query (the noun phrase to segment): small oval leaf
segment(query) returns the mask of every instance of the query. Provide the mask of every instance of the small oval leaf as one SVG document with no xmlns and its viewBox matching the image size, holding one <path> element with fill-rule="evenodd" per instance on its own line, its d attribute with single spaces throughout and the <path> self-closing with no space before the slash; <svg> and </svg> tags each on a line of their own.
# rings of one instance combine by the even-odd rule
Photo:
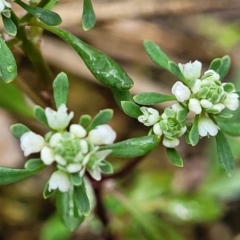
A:
<svg viewBox="0 0 240 240">
<path fill-rule="evenodd" d="M 83 5 L 82 22 L 82 26 L 85 31 L 90 30 L 94 26 L 96 22 L 96 18 L 93 7 L 92 8 L 92 4 L 91 0 L 85 0 L 83 1 Z"/>
<path fill-rule="evenodd" d="M 59 25 L 62 21 L 61 17 L 56 13 L 44 8 L 30 6 L 21 1 L 17 0 L 14 1 L 30 14 L 36 17 L 40 20 L 46 24 L 50 26 L 54 26 Z"/>
<path fill-rule="evenodd" d="M 173 95 L 167 95 L 155 92 L 143 92 L 138 94 L 133 97 L 134 101 L 138 103 L 138 104 L 145 105 L 151 105 L 161 103 L 163 102 L 176 100 L 176 97 Z"/>
<path fill-rule="evenodd" d="M 89 125 L 86 130 L 88 131 L 86 132 L 88 132 L 93 129 L 99 125 L 102 125 L 107 123 L 112 119 L 113 115 L 113 110 L 111 109 L 104 109 L 106 110 L 101 110 L 93 119 Z"/>
<path fill-rule="evenodd" d="M 27 132 L 31 131 L 29 128 L 22 124 L 18 123 L 19 124 L 15 124 L 10 127 L 11 132 L 13 135 L 15 137 L 19 139 L 20 139 L 23 134 Z"/>
<path fill-rule="evenodd" d="M 3 15 L 2 14 L 2 19 L 4 26 L 5 30 L 8 34 L 12 36 L 16 36 L 17 32 L 17 28 L 15 24 L 14 23 L 11 18 L 8 18 Z"/>
<path fill-rule="evenodd" d="M 125 101 L 124 101 L 121 103 L 123 111 L 129 116 L 134 118 L 138 118 L 139 116 L 143 114 L 141 111 L 139 106 L 133 102 Z"/>
<path fill-rule="evenodd" d="M 183 167 L 183 161 L 180 155 L 176 150 L 177 149 L 171 148 L 166 148 L 166 152 L 168 157 L 172 164 L 178 167 Z"/>
<path fill-rule="evenodd" d="M 68 95 L 69 91 L 69 84 L 67 75 L 65 73 L 61 72 L 62 73 L 58 74 L 53 83 L 53 87 L 54 99 L 57 109 L 61 104 L 67 104 Z"/>
<path fill-rule="evenodd" d="M 85 216 L 89 215 L 90 211 L 90 203 L 85 190 L 84 184 L 81 185 L 74 188 L 74 200 L 76 205 L 81 213 Z"/>
<path fill-rule="evenodd" d="M 228 174 L 230 176 L 231 176 L 234 169 L 234 160 L 231 149 L 227 140 L 223 133 L 220 131 L 218 131 L 218 133 L 215 138 L 216 138 L 217 147 L 218 157 L 219 155 L 219 160 L 220 164 L 221 164 Z"/>
<path fill-rule="evenodd" d="M 7 83 L 12 81 L 16 78 L 17 74 L 17 67 L 15 59 L 11 51 L 8 47 L 4 40 L 3 40 L 1 36 L 0 37 L 0 53 L 1 51 L 0 58 L 0 79 Z"/>
<path fill-rule="evenodd" d="M 35 118 L 37 119 L 45 125 L 45 126 L 49 127 L 47 119 L 45 112 L 45 110 L 41 107 L 39 106 L 35 106 L 33 111 L 34 113 Z"/>
<path fill-rule="evenodd" d="M 199 141 L 198 125 L 198 121 L 199 117 L 197 115 L 194 119 L 194 121 L 191 129 L 189 135 L 189 140 L 191 145 L 193 146 L 197 145 L 197 144 Z"/>
<path fill-rule="evenodd" d="M 120 142 L 110 145 L 100 147 L 100 150 L 104 150 L 111 149 L 112 151 L 109 156 L 128 158 L 142 156 L 148 153 L 154 149 L 159 143 L 160 139 L 158 136 L 154 135 L 150 135 L 148 136 L 147 136 L 136 138 L 129 139 L 124 141 Z"/>
</svg>

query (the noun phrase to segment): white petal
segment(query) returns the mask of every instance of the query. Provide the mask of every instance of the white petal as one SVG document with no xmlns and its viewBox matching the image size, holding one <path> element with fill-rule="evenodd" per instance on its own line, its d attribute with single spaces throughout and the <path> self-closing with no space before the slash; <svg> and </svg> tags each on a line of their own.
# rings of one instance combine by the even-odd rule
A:
<svg viewBox="0 0 240 240">
<path fill-rule="evenodd" d="M 225 107 L 225 105 L 221 103 L 217 103 L 219 104 L 215 104 L 211 107 L 219 112 L 217 113 L 220 113 Z"/>
<path fill-rule="evenodd" d="M 76 137 L 81 138 L 85 137 L 87 133 L 86 131 L 81 125 L 77 124 L 72 124 L 70 127 L 70 132 L 74 134 Z"/>
<path fill-rule="evenodd" d="M 55 155 L 55 157 L 54 158 L 57 163 L 64 166 L 65 164 L 66 166 L 67 162 L 61 155 Z"/>
<path fill-rule="evenodd" d="M 196 114 L 200 114 L 202 110 L 200 103 L 200 102 L 199 100 L 195 98 L 191 98 L 189 101 L 188 107 L 190 111 L 194 112 Z"/>
<path fill-rule="evenodd" d="M 43 164 L 49 165 L 53 163 L 54 161 L 54 157 L 55 155 L 53 149 L 49 147 L 46 146 L 45 145 L 41 151 L 41 160 L 45 163 Z"/>
<path fill-rule="evenodd" d="M 65 172 L 58 170 L 59 171 L 55 171 L 51 176 L 49 182 L 49 186 L 48 190 L 51 191 L 57 189 L 58 189 L 62 192 L 66 192 L 70 190 L 71 186 L 70 178 L 69 177 Z"/>
<path fill-rule="evenodd" d="M 94 153 L 94 155 L 98 160 L 99 161 L 103 160 L 113 151 L 111 150 L 101 150 L 103 151 L 98 151 Z"/>
<path fill-rule="evenodd" d="M 182 82 L 178 81 L 173 85 L 173 86 L 171 91 L 174 96 L 176 97 L 179 102 L 185 102 L 183 101 L 188 100 L 191 94 L 191 93 L 188 87 L 183 84 Z"/>
<path fill-rule="evenodd" d="M 20 141 L 21 142 L 20 144 L 21 148 L 24 152 L 24 156 L 27 156 L 31 154 L 32 153 L 36 153 L 41 151 L 41 150 L 44 146 L 45 142 L 43 137 L 31 131 L 25 133 L 21 136 Z"/>
<path fill-rule="evenodd" d="M 191 89 L 194 94 L 198 93 L 201 88 L 201 80 L 199 79 L 197 79 L 194 85 Z"/>
<path fill-rule="evenodd" d="M 56 133 L 52 135 L 50 139 L 49 144 L 51 147 L 55 147 L 60 143 L 62 138 L 62 134 L 60 133 Z"/>
<path fill-rule="evenodd" d="M 86 140 L 81 139 L 80 141 L 80 145 L 81 151 L 84 155 L 85 154 L 88 152 L 88 144 Z"/>
<path fill-rule="evenodd" d="M 79 172 L 82 168 L 82 164 L 76 163 L 71 163 L 69 164 L 68 164 L 66 168 L 69 173 L 74 173 Z"/>
<path fill-rule="evenodd" d="M 201 101 L 200 99 L 200 103 L 203 108 L 211 108 L 213 105 L 211 101 L 210 103 L 210 101 L 206 99 L 202 99 Z"/>
<path fill-rule="evenodd" d="M 160 123 L 156 123 L 153 127 L 153 130 L 154 134 L 155 134 L 159 136 L 161 136 L 163 133 L 161 128 L 159 124 Z"/>
<path fill-rule="evenodd" d="M 203 137 L 206 136 L 210 135 L 211 136 L 216 136 L 218 132 L 219 127 L 209 118 L 207 117 L 201 117 L 198 122 L 198 129 L 199 135 Z"/>
<path fill-rule="evenodd" d="M 5 6 L 3 2 L 1 0 L 0 3 L 0 12 L 2 12 L 4 10 Z"/>
<path fill-rule="evenodd" d="M 170 140 L 166 138 L 164 138 L 163 141 L 163 145 L 168 148 L 174 148 L 179 145 L 179 140 L 180 139 L 176 138 L 172 140 Z"/>
<path fill-rule="evenodd" d="M 112 144 L 116 138 L 116 133 L 109 125 L 105 124 L 106 125 L 100 125 L 98 126 L 94 129 L 89 132 L 88 136 L 88 140 L 92 143 L 96 145 L 105 145 Z"/>
<path fill-rule="evenodd" d="M 95 169 L 88 170 L 88 171 L 92 177 L 93 178 L 98 181 L 101 180 L 101 173 L 99 168 L 93 168 Z"/>
</svg>

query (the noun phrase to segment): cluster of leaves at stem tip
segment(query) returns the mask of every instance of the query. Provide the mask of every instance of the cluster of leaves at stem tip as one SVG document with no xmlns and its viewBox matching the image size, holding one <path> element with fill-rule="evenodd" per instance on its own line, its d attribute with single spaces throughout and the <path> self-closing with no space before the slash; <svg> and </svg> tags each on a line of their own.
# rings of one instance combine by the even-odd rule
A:
<svg viewBox="0 0 240 240">
<path fill-rule="evenodd" d="M 183 136 L 188 144 L 195 146 L 203 136 L 212 136 L 216 138 L 217 148 L 220 162 L 230 176 L 234 166 L 234 159 L 224 133 L 236 136 L 240 135 L 240 122 L 229 121 L 233 114 L 222 112 L 226 108 L 234 112 L 238 107 L 238 95 L 233 84 L 221 82 L 230 68 L 230 60 L 228 56 L 221 58 L 214 59 L 211 63 L 208 70 L 201 76 L 201 63 L 197 61 L 184 64 L 177 64 L 169 59 L 167 55 L 154 43 L 150 41 L 145 41 L 144 45 L 148 55 L 156 64 L 175 75 L 179 80 L 172 86 L 172 95 L 167 95 L 156 92 L 142 92 L 131 98 L 130 89 L 133 85 L 133 81 L 127 74 L 115 61 L 105 54 L 90 46 L 67 31 L 56 27 L 62 21 L 59 15 L 50 10 L 58 1 L 42 2 L 28 5 L 19 0 L 14 2 L 28 12 L 19 19 L 11 9 L 11 4 L 4 0 L 0 0 L 0 11 L 6 32 L 17 40 L 16 42 L 31 60 L 31 52 L 39 53 L 37 47 L 28 38 L 28 33 L 24 27 L 28 25 L 48 30 L 59 37 L 73 48 L 77 52 L 96 79 L 110 89 L 119 107 L 129 116 L 135 118 L 146 126 L 151 128 L 148 135 L 115 143 L 116 133 L 108 124 L 113 116 L 113 111 L 109 109 L 101 110 L 93 119 L 88 115 L 82 115 L 76 124 L 70 124 L 73 118 L 74 112 L 67 113 L 67 104 L 69 83 L 66 74 L 60 73 L 53 82 L 53 95 L 57 111 L 50 108 L 35 107 L 33 113 L 36 119 L 46 126 L 49 130 L 44 137 L 33 132 L 26 126 L 22 124 L 16 124 L 11 127 L 12 134 L 19 139 L 25 156 L 35 153 L 40 153 L 40 158 L 29 159 L 23 169 L 0 167 L 0 184 L 8 184 L 18 182 L 28 178 L 50 165 L 55 167 L 43 191 L 43 197 L 53 196 L 56 200 L 57 209 L 66 227 L 71 231 L 77 228 L 86 216 L 90 214 L 93 196 L 88 189 L 92 185 L 85 179 L 86 173 L 92 181 L 100 181 L 103 174 L 110 174 L 114 171 L 112 165 L 105 158 L 109 156 L 127 158 L 143 156 L 152 151 L 161 141 L 166 148 L 166 154 L 174 165 L 183 167 L 183 160 L 175 148 L 179 145 L 179 138 Z M 14 47 L 14 41 L 5 42 L 0 36 L 0 79 L 7 83 L 17 78 L 17 66 L 13 55 L 9 47 Z M 91 0 L 83 0 L 82 24 L 83 30 L 90 30 L 95 24 L 96 20 Z M 158 110 L 148 106 L 168 101 L 175 102 L 164 109 L 160 115 Z M 190 111 L 195 118 L 187 118 Z M 25 48 L 26 44 L 32 48 Z M 228 125 L 224 122 L 228 120 Z"/>
</svg>

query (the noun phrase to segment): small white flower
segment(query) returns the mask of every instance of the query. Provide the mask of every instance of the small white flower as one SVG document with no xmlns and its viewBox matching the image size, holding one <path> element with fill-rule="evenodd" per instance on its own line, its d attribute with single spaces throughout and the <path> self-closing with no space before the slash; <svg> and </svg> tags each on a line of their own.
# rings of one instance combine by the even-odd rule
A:
<svg viewBox="0 0 240 240">
<path fill-rule="evenodd" d="M 239 104 L 239 99 L 238 99 L 239 97 L 237 93 L 227 93 L 227 97 L 223 102 L 223 103 L 228 109 L 232 110 L 236 110 L 238 108 Z"/>
<path fill-rule="evenodd" d="M 178 65 L 180 70 L 185 78 L 189 80 L 194 80 L 199 78 L 201 74 L 202 63 L 197 60 L 192 63 L 190 62 L 185 64 L 181 64 L 179 63 Z"/>
<path fill-rule="evenodd" d="M 60 133 L 56 133 L 52 135 L 49 141 L 49 145 L 52 147 L 56 147 L 61 141 L 62 138 L 62 134 Z"/>
<path fill-rule="evenodd" d="M 219 128 L 218 125 L 215 124 L 210 118 L 206 117 L 201 117 L 198 122 L 198 131 L 199 135 L 203 137 L 206 136 L 210 135 L 211 136 L 216 136 L 218 132 Z"/>
<path fill-rule="evenodd" d="M 76 137 L 81 138 L 85 137 L 87 133 L 86 131 L 81 125 L 77 124 L 72 124 L 70 127 L 70 132 L 74 134 Z"/>
<path fill-rule="evenodd" d="M 202 82 L 200 79 L 197 79 L 194 85 L 191 89 L 192 93 L 196 94 L 197 93 L 198 93 L 201 88 Z"/>
<path fill-rule="evenodd" d="M 25 133 L 21 136 L 20 141 L 21 142 L 20 144 L 21 148 L 24 152 L 24 156 L 27 156 L 31 154 L 32 153 L 36 153 L 41 151 L 41 150 L 44 146 L 45 142 L 43 137 L 31 131 Z"/>
<path fill-rule="evenodd" d="M 161 136 L 163 133 L 163 132 L 161 128 L 159 123 L 155 123 L 157 124 L 154 124 L 153 129 L 154 134 L 159 135 L 157 136 Z"/>
<path fill-rule="evenodd" d="M 144 114 L 138 117 L 138 121 L 142 123 L 146 126 L 151 126 L 155 124 L 159 119 L 159 113 L 156 109 L 144 107 L 141 107 L 140 109 L 142 112 Z"/>
<path fill-rule="evenodd" d="M 116 133 L 109 125 L 105 124 L 104 125 L 100 125 L 98 126 L 94 129 L 89 132 L 88 136 L 88 140 L 92 143 L 96 145 L 105 145 L 112 144 L 114 141 L 116 137 Z"/>
<path fill-rule="evenodd" d="M 3 10 L 6 8 L 4 7 L 11 8 L 11 4 L 4 0 L 0 0 L 0 13 L 4 11 Z"/>
<path fill-rule="evenodd" d="M 110 154 L 112 150 L 101 150 L 103 151 L 99 151 L 94 153 L 94 157 L 98 159 L 94 162 L 94 164 L 91 169 L 88 169 L 89 174 L 96 180 L 98 181 L 101 180 L 101 171 L 100 166 L 102 161 Z"/>
<path fill-rule="evenodd" d="M 165 147 L 170 148 L 174 148 L 179 145 L 179 139 L 177 138 L 172 139 L 172 140 L 165 138 L 163 138 L 163 142 L 162 142 Z"/>
<path fill-rule="evenodd" d="M 67 173 L 64 172 L 60 170 L 56 170 L 51 176 L 49 182 L 49 186 L 48 190 L 50 191 L 58 189 L 62 192 L 68 192 L 71 188 L 71 184 L 70 179 Z"/>
<path fill-rule="evenodd" d="M 45 163 L 43 164 L 49 165 L 53 163 L 55 158 L 55 155 L 53 149 L 49 147 L 45 146 L 44 146 L 41 151 L 41 160 Z"/>
<path fill-rule="evenodd" d="M 185 102 L 183 101 L 188 100 L 191 94 L 191 93 L 188 87 L 183 84 L 182 82 L 178 81 L 173 85 L 173 86 L 171 91 L 174 96 L 176 97 L 179 102 Z"/>
<path fill-rule="evenodd" d="M 53 129 L 56 130 L 62 130 L 66 128 L 69 124 L 70 120 L 73 118 L 74 114 L 73 112 L 67 113 L 67 108 L 65 104 L 61 104 L 57 111 L 55 111 L 50 108 L 46 108 L 45 111 L 45 112 L 49 126 Z"/>
<path fill-rule="evenodd" d="M 189 101 L 188 107 L 190 111 L 194 112 L 196 114 L 200 114 L 202 110 L 202 108 L 200 104 L 200 101 L 199 100 L 195 98 L 191 98 Z"/>
<path fill-rule="evenodd" d="M 204 73 L 203 77 L 204 81 L 208 80 L 208 81 L 212 82 L 210 81 L 219 81 L 220 77 L 218 73 L 217 73 L 213 70 L 209 69 L 211 70 L 208 70 Z M 204 77 L 204 76 L 205 75 L 210 75 L 206 77 Z"/>
</svg>

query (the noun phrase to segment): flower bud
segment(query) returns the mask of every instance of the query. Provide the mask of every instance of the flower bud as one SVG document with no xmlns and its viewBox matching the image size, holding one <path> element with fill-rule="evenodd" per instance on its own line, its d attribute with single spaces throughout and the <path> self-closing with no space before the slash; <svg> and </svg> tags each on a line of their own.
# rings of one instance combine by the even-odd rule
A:
<svg viewBox="0 0 240 240">
<path fill-rule="evenodd" d="M 70 132 L 74 134 L 76 137 L 81 138 L 85 137 L 87 133 L 86 131 L 81 125 L 77 124 L 72 124 L 70 127 Z"/>
<path fill-rule="evenodd" d="M 191 93 L 188 87 L 183 84 L 182 82 L 178 81 L 173 85 L 171 93 L 176 97 L 179 102 L 185 102 L 183 101 L 188 100 L 191 94 Z"/>
<path fill-rule="evenodd" d="M 53 149 L 49 147 L 46 146 L 45 145 L 41 151 L 41 160 L 45 163 L 43 164 L 49 165 L 53 163 L 54 161 L 55 154 L 54 153 Z"/>
<path fill-rule="evenodd" d="M 21 148 L 24 152 L 24 156 L 27 156 L 31 154 L 32 153 L 36 153 L 41 151 L 41 150 L 44 146 L 45 142 L 43 137 L 31 131 L 25 133 L 21 136 L 20 141 L 21 142 L 20 144 Z"/>
<path fill-rule="evenodd" d="M 189 110 L 195 113 L 196 114 L 200 114 L 202 110 L 202 108 L 200 104 L 200 101 L 198 99 L 194 98 L 193 98 L 189 100 L 189 102 L 188 106 Z"/>
<path fill-rule="evenodd" d="M 172 139 L 164 138 L 163 137 L 163 142 L 162 142 L 165 147 L 170 148 L 174 148 L 178 146 L 179 144 L 179 139 L 177 138 Z"/>
<path fill-rule="evenodd" d="M 238 99 L 239 97 L 237 93 L 227 93 L 226 98 L 223 102 L 223 103 L 228 109 L 232 110 L 236 110 L 238 108 L 239 104 L 239 99 Z"/>
<path fill-rule="evenodd" d="M 88 136 L 88 140 L 92 143 L 96 145 L 105 145 L 112 144 L 116 138 L 116 133 L 109 125 L 105 124 L 104 125 L 100 125 L 98 126 L 94 129 L 89 132 Z"/>
<path fill-rule="evenodd" d="M 156 110 L 152 108 L 142 107 L 140 109 L 142 112 L 144 114 L 138 117 L 138 121 L 142 123 L 146 126 L 151 126 L 155 124 L 159 119 L 159 112 Z"/>
</svg>

